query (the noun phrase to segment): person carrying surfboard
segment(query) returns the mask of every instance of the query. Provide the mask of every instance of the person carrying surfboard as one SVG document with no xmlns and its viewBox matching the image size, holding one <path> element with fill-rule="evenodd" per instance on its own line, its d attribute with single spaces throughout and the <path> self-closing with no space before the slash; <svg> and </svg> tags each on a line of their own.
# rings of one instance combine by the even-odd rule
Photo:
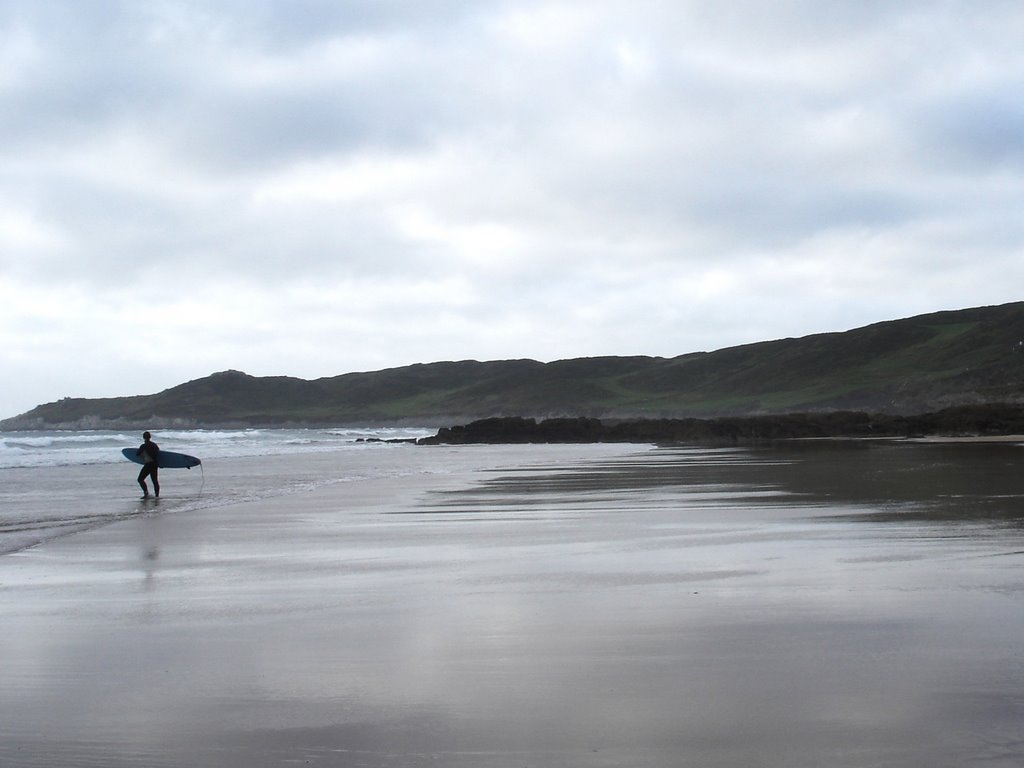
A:
<svg viewBox="0 0 1024 768">
<path fill-rule="evenodd" d="M 158 466 L 160 451 L 159 446 L 151 440 L 151 433 L 146 430 L 143 434 L 144 443 L 139 448 L 136 455 L 143 459 L 143 467 L 138 476 L 138 482 L 143 491 L 143 498 L 149 498 L 149 490 L 145 481 L 147 477 L 152 477 L 155 498 L 160 496 L 160 489 L 158 475 Z"/>
</svg>

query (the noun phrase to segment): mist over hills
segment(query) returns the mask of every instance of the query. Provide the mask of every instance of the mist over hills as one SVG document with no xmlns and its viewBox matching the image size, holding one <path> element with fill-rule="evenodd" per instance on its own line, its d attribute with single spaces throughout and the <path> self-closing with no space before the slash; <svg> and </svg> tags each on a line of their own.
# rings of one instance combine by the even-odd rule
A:
<svg viewBox="0 0 1024 768">
<path fill-rule="evenodd" d="M 1005 305 L 940 312 L 874 324 L 848 331 L 776 340 L 666 358 L 640 356 L 579 358 L 544 363 L 532 360 L 436 362 L 311 380 L 282 376 L 256 377 L 237 371 L 223 371 L 154 394 L 102 399 L 67 398 L 40 406 L 0 423 L 3 430 L 27 429 L 386 425 L 442 426 L 501 416 L 541 418 L 586 416 L 603 419 L 696 418 L 849 411 L 912 415 L 960 405 L 1024 404 L 1024 301 Z"/>
</svg>

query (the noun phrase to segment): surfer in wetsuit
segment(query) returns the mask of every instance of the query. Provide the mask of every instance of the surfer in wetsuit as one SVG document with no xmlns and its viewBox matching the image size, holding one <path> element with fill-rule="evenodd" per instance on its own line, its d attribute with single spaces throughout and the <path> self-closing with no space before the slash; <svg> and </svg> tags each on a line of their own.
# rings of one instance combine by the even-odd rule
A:
<svg viewBox="0 0 1024 768">
<path fill-rule="evenodd" d="M 159 498 L 160 490 L 158 475 L 158 463 L 160 450 L 158 445 L 152 441 L 150 432 L 146 431 L 143 435 L 144 442 L 139 448 L 136 455 L 140 456 L 144 463 L 137 480 L 143 491 L 143 498 L 148 498 L 150 494 L 145 481 L 148 476 L 152 478 L 155 496 Z"/>
</svg>

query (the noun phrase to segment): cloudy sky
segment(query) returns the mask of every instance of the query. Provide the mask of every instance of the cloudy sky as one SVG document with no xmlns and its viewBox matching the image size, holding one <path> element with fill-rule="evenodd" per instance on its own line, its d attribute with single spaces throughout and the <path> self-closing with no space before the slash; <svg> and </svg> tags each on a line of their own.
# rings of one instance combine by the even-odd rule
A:
<svg viewBox="0 0 1024 768">
<path fill-rule="evenodd" d="M 838 330 L 925 312 L 1017 301 L 1024 282 L 1024 5 L 1016 0 L 567 0 L 89 0 L 0 0 L 0 418 L 64 396 L 95 397 L 150 393 L 224 369 L 310 378 L 438 360 L 680 354 L 775 338 Z"/>
</svg>

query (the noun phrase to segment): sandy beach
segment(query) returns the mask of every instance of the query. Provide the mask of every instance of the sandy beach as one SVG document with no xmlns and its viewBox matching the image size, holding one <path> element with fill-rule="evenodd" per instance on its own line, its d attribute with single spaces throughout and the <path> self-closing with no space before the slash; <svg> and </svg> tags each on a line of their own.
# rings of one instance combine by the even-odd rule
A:
<svg viewBox="0 0 1024 768">
<path fill-rule="evenodd" d="M 489 448 L 504 469 L 485 470 L 476 449 L 423 448 L 451 458 L 452 472 L 325 485 L 283 497 L 177 513 L 148 508 L 133 517 L 0 558 L 0 681 L 0 764 L 7 766 L 615 766 L 1019 766 L 1024 754 L 1024 670 L 1019 649 L 1024 626 L 1024 533 L 1019 523 L 1019 499 L 997 487 L 998 502 L 960 495 L 963 517 L 950 523 L 948 505 L 901 498 L 894 485 L 901 467 L 883 450 L 823 453 L 822 470 L 797 472 L 802 454 L 654 450 L 643 446 Z M 949 458 L 964 446 L 920 446 L 917 456 Z"/>
</svg>

